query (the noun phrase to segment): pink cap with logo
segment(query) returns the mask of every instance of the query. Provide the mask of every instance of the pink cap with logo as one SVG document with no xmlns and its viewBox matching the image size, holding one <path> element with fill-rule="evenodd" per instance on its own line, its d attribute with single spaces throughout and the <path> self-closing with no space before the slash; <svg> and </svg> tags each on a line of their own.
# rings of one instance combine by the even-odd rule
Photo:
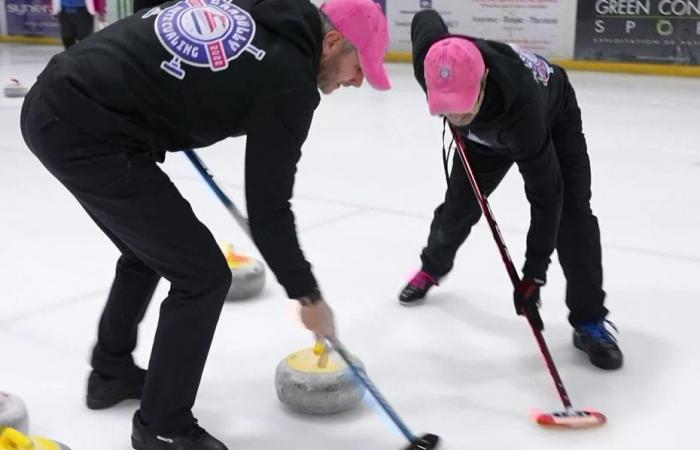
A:
<svg viewBox="0 0 700 450">
<path fill-rule="evenodd" d="M 379 90 L 388 90 L 391 86 L 384 63 L 384 59 L 389 45 L 389 34 L 387 20 L 383 13 L 380 5 L 371 0 L 329 0 L 321 6 L 321 9 L 337 29 L 358 51 L 360 62 L 364 75 L 371 86 Z"/>
<path fill-rule="evenodd" d="M 441 115 L 453 113 L 466 113 L 471 111 L 477 102 L 480 91 L 481 80 L 485 72 L 485 64 L 482 54 L 473 42 L 465 38 L 454 37 L 441 40 L 432 45 L 427 54 L 424 61 L 424 72 L 427 90 L 429 108 L 431 115 Z"/>
</svg>

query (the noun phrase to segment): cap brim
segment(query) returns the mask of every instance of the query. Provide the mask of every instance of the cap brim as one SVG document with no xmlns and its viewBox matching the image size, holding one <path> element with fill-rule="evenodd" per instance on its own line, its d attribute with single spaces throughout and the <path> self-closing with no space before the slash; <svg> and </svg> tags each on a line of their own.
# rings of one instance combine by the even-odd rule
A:
<svg viewBox="0 0 700 450">
<path fill-rule="evenodd" d="M 434 116 L 449 114 L 457 114 L 470 112 L 474 107 L 478 99 L 479 91 L 478 89 L 470 91 L 468 88 L 457 92 L 451 92 L 445 93 L 434 90 L 428 89 L 428 102 L 430 114 Z"/>
<path fill-rule="evenodd" d="M 390 90 L 391 85 L 386 68 L 382 59 L 377 60 L 374 62 L 370 62 L 370 59 L 365 57 L 361 54 L 359 56 L 360 63 L 365 77 L 367 81 L 374 89 L 381 90 Z"/>
</svg>

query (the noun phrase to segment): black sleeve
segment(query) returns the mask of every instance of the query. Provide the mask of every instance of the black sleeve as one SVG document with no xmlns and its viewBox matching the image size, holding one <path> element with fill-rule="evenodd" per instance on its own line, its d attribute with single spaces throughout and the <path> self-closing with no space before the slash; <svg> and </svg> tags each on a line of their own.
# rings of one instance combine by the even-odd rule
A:
<svg viewBox="0 0 700 450">
<path fill-rule="evenodd" d="M 245 172 L 247 207 L 251 232 L 254 242 L 279 282 L 285 289 L 289 298 L 296 299 L 310 293 L 317 287 L 317 283 L 300 247 L 296 231 L 295 220 L 290 203 L 293 192 L 297 163 L 301 156 L 301 147 L 307 136 L 315 109 L 319 102 L 318 92 L 297 90 L 284 93 L 276 93 L 258 101 L 251 114 L 248 125 Z"/>
<path fill-rule="evenodd" d="M 527 239 L 526 261 L 523 270 L 523 275 L 545 280 L 552 253 L 555 247 L 563 200 L 563 180 L 543 107 L 534 100 L 521 109 L 517 120 L 505 139 L 510 147 L 515 149 L 515 159 L 524 181 L 526 195 L 531 207 L 531 219 Z"/>
</svg>

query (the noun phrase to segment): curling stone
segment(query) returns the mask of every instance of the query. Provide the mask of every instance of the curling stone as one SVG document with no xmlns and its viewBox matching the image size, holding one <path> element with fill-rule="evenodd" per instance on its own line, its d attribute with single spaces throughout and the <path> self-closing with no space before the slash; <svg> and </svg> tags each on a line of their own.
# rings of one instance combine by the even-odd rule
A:
<svg viewBox="0 0 700 450">
<path fill-rule="evenodd" d="M 0 436 L 0 450 L 71 450 L 65 445 L 47 438 L 37 437 L 30 437 L 13 428 L 5 428 Z"/>
<path fill-rule="evenodd" d="M 29 424 L 27 408 L 22 400 L 18 397 L 9 393 L 0 391 L 0 433 L 5 427 L 13 428 L 25 433 L 28 432 Z"/>
<path fill-rule="evenodd" d="M 27 87 L 23 85 L 17 79 L 11 78 L 9 84 L 4 87 L 4 93 L 5 97 L 13 98 L 20 97 L 24 97 L 28 91 Z"/>
<path fill-rule="evenodd" d="M 321 415 L 338 413 L 355 407 L 363 398 L 365 390 L 343 361 L 330 358 L 319 366 L 319 356 L 315 355 L 313 349 L 309 348 L 293 353 L 281 361 L 277 367 L 275 381 L 277 395 L 281 402 L 298 412 Z M 353 357 L 353 362 L 363 368 L 362 362 Z"/>
<path fill-rule="evenodd" d="M 244 255 L 234 252 L 234 245 L 228 244 L 225 250 L 226 259 L 232 274 L 232 281 L 226 300 L 240 300 L 252 298 L 257 295 L 263 290 L 265 283 L 265 268 L 262 262 L 249 256 Z"/>
</svg>

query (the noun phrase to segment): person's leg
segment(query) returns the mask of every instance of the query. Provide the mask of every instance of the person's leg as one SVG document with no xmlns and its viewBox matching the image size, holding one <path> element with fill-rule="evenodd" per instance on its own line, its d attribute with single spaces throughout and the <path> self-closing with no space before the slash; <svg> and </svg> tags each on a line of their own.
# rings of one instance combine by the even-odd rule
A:
<svg viewBox="0 0 700 450">
<path fill-rule="evenodd" d="M 586 322 L 601 320 L 607 316 L 607 310 L 604 305 L 605 293 L 602 287 L 603 279 L 599 223 L 590 206 L 591 192 L 591 170 L 585 137 L 582 131 L 581 115 L 573 89 L 569 86 L 567 97 L 562 112 L 552 128 L 552 135 L 564 183 L 564 199 L 557 243 L 558 257 L 567 281 L 566 301 L 570 311 L 569 320 L 573 326 Z"/>
<path fill-rule="evenodd" d="M 481 215 L 480 206 L 469 182 L 459 155 L 455 153 L 447 190 L 444 201 L 435 211 L 427 243 L 421 254 L 422 268 L 404 288 L 399 296 L 400 303 L 406 306 L 417 305 L 424 298 L 428 290 L 452 269 L 456 252 L 468 236 L 473 225 L 477 223 Z M 511 159 L 489 154 L 488 148 L 481 151 L 470 151 L 471 160 L 484 193 L 488 195 L 497 187 L 513 163 Z M 467 148 L 471 145 L 467 142 Z"/>
<path fill-rule="evenodd" d="M 28 107 L 23 108 L 22 130 L 28 145 L 44 164 L 71 192 L 88 212 L 132 251 L 134 255 L 171 283 L 170 293 L 162 304 L 144 388 L 139 417 L 154 433 L 180 433 L 196 424 L 191 411 L 219 316 L 231 281 L 231 273 L 224 256 L 210 232 L 196 217 L 190 206 L 166 175 L 146 152 L 129 154 L 115 153 L 116 149 L 107 147 L 108 143 L 86 136 L 57 119 L 51 120 L 43 106 Z"/>
<path fill-rule="evenodd" d="M 89 409 L 105 409 L 127 399 L 141 399 L 146 375 L 146 371 L 135 364 L 132 354 L 136 347 L 138 328 L 160 278 L 156 272 L 134 255 L 132 251 L 93 216 L 95 222 L 123 253 L 117 262 L 115 277 L 98 326 L 98 339 L 93 349 L 91 363 L 93 369 L 88 379 L 86 403 Z"/>
<path fill-rule="evenodd" d="M 95 17 L 86 10 L 81 10 L 75 13 L 74 21 L 75 21 L 76 35 L 78 42 L 86 38 L 94 33 L 95 23 Z"/>
<path fill-rule="evenodd" d="M 222 252 L 210 232 L 198 221 L 190 207 L 167 177 L 147 154 L 130 156 L 127 160 L 103 168 L 108 172 L 113 165 L 118 172 L 125 173 L 124 184 L 115 189 L 111 188 L 96 197 L 92 189 L 77 194 L 82 204 L 118 237 L 130 247 L 134 254 L 171 283 L 169 295 L 161 305 L 159 320 L 145 383 L 140 412 L 142 420 L 160 433 L 176 432 L 191 425 L 193 420 L 191 413 L 206 359 L 226 293 L 231 283 L 231 274 Z"/>
<path fill-rule="evenodd" d="M 116 378 L 130 382 L 137 381 L 143 385 L 144 372 L 135 366 L 132 353 L 136 346 L 138 326 L 151 299 L 160 277 L 153 269 L 138 258 L 128 246 L 117 237 L 93 215 L 87 212 L 122 254 L 116 265 L 115 277 L 99 323 L 98 340 L 94 348 L 91 361 L 94 370 L 106 378 Z M 26 142 L 33 151 L 41 151 L 32 143 L 29 135 L 40 133 L 43 128 L 57 124 L 58 120 L 39 98 L 37 105 L 38 88 L 33 88 L 27 96 L 22 112 L 22 132 Z M 35 110 L 31 120 L 26 120 L 27 112 L 31 109 Z M 65 147 L 65 142 L 56 139 L 56 147 Z M 31 122 L 32 133 L 27 132 L 27 122 Z"/>
<path fill-rule="evenodd" d="M 98 339 L 93 351 L 91 362 L 94 370 L 106 377 L 129 379 L 135 367 L 132 355 L 137 343 L 137 330 L 160 278 L 157 273 L 132 253 L 126 250 L 117 262 L 114 280 L 98 326 Z"/>
<path fill-rule="evenodd" d="M 72 20 L 71 14 L 64 12 L 60 12 L 58 16 L 61 32 L 61 37 L 64 48 L 67 49 L 76 43 L 77 35 L 76 27 Z"/>
<path fill-rule="evenodd" d="M 581 115 L 573 88 L 568 84 L 566 99 L 560 116 L 552 128 L 552 134 L 564 181 L 564 200 L 557 244 L 558 256 L 567 281 L 566 302 L 570 312 L 569 321 L 574 327 L 574 346 L 587 353 L 592 364 L 605 369 L 615 369 L 622 366 L 623 357 L 614 337 L 606 326 L 607 309 L 604 305 L 605 293 L 602 287 L 603 280 L 600 235 L 598 222 L 590 207 L 591 191 L 591 172 L 585 137 L 582 132 Z"/>
<path fill-rule="evenodd" d="M 436 208 L 431 226 L 427 245 L 423 250 L 421 256 L 423 268 L 434 277 L 439 278 L 447 274 L 452 268 L 456 252 L 470 234 L 471 229 L 478 221 L 482 213 L 478 202 L 469 182 L 459 154 L 455 153 L 449 180 L 449 187 L 443 203 Z M 500 156 L 489 155 L 486 149 L 484 152 L 470 151 L 474 171 L 485 195 L 490 195 L 502 180 L 513 163 L 511 159 Z"/>
</svg>

